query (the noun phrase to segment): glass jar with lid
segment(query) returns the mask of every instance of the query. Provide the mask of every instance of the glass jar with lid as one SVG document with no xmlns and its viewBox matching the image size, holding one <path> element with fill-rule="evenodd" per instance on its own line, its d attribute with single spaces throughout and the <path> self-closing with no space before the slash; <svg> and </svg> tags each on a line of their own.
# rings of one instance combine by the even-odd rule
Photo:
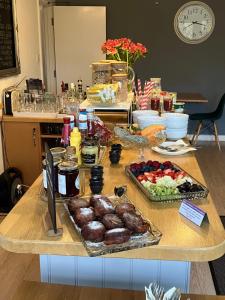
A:
<svg viewBox="0 0 225 300">
<path fill-rule="evenodd" d="M 79 193 L 80 187 L 79 176 L 79 172 L 78 165 L 73 161 L 64 161 L 58 165 L 58 190 L 61 196 L 64 197 L 73 197 L 78 195 Z"/>
<path fill-rule="evenodd" d="M 99 147 L 97 139 L 89 137 L 87 138 L 85 138 L 82 144 L 82 148 L 81 152 L 82 160 L 83 165 L 88 166 L 93 166 L 97 164 L 98 163 L 99 151 Z"/>
<path fill-rule="evenodd" d="M 112 74 L 123 74 L 127 73 L 127 62 L 121 61 L 112 61 L 111 64 L 112 70 Z"/>
<path fill-rule="evenodd" d="M 125 74 L 120 73 L 122 74 L 113 74 L 112 77 L 112 83 L 119 83 L 119 100 L 122 101 L 127 101 L 128 89 L 128 74 L 124 73 Z"/>
<path fill-rule="evenodd" d="M 92 63 L 92 80 L 93 84 L 107 84 L 111 83 L 111 66 L 110 62 L 95 62 L 97 63 Z"/>
</svg>

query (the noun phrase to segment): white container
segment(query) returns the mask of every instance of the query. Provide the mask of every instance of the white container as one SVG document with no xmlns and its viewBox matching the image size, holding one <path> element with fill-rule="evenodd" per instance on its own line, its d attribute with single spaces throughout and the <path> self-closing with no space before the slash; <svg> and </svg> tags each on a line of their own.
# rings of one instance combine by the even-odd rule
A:
<svg viewBox="0 0 225 300">
<path fill-rule="evenodd" d="M 133 118 L 133 122 L 136 123 L 137 123 L 137 118 L 140 116 L 158 116 L 159 112 L 158 114 L 158 111 L 150 110 L 137 110 L 132 112 Z"/>
<path fill-rule="evenodd" d="M 179 129 L 171 129 L 167 128 L 166 131 L 166 133 L 167 139 L 172 140 L 176 140 L 184 138 L 187 136 L 187 128 Z"/>
<path fill-rule="evenodd" d="M 151 125 L 164 125 L 164 127 L 166 123 L 166 119 L 164 117 L 154 116 L 140 116 L 137 118 L 137 122 L 141 130 Z"/>
<path fill-rule="evenodd" d="M 183 129 L 188 127 L 188 125 L 189 115 L 185 114 L 177 113 L 166 113 L 162 115 L 166 118 L 166 127 L 170 129 Z"/>
</svg>

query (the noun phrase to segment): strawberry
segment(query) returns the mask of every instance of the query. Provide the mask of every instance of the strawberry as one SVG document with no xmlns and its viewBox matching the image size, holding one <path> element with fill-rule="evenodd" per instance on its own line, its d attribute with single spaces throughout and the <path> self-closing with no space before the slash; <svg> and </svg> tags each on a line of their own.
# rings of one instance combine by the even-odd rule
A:
<svg viewBox="0 0 225 300">
<path fill-rule="evenodd" d="M 172 173 L 172 169 L 169 168 L 163 171 L 164 173 L 164 175 L 168 175 L 171 171 Z"/>
<path fill-rule="evenodd" d="M 172 171 L 168 173 L 167 176 L 170 176 L 173 180 L 175 177 L 175 172 Z"/>
<path fill-rule="evenodd" d="M 147 177 L 144 175 L 139 175 L 137 178 L 139 182 L 143 181 L 143 180 L 147 181 Z"/>
</svg>

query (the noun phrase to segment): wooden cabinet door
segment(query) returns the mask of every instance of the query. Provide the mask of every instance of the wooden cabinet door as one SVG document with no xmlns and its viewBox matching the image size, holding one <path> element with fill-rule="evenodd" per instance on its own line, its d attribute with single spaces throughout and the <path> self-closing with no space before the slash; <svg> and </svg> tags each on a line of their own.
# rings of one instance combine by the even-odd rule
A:
<svg viewBox="0 0 225 300">
<path fill-rule="evenodd" d="M 41 167 L 40 132 L 40 128 L 39 123 L 33 123 L 11 122 L 3 122 L 3 146 L 5 149 L 4 157 L 5 167 L 15 167 L 19 169 L 22 173 L 23 177 L 23 183 L 30 186 L 41 173 Z"/>
</svg>

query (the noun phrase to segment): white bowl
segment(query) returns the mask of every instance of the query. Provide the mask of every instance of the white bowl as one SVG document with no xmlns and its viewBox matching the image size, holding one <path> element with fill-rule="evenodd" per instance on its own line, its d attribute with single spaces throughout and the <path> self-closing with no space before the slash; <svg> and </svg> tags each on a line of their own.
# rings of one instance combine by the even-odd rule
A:
<svg viewBox="0 0 225 300">
<path fill-rule="evenodd" d="M 141 130 L 142 129 L 143 129 L 151 125 L 165 125 L 166 119 L 164 117 L 154 116 L 140 116 L 137 118 L 137 122 Z"/>
<path fill-rule="evenodd" d="M 168 139 L 172 140 L 176 140 L 184 138 L 187 136 L 187 128 L 179 129 L 171 129 L 167 128 L 166 131 L 166 135 Z"/>
<path fill-rule="evenodd" d="M 158 116 L 159 112 L 158 114 L 158 111 L 152 110 L 137 110 L 132 112 L 133 118 L 133 122 L 136 123 L 137 123 L 137 120 L 138 116 Z"/>
<path fill-rule="evenodd" d="M 166 118 L 166 124 L 167 128 L 172 129 L 183 129 L 188 127 L 188 123 L 189 115 L 185 114 L 177 113 L 166 113 L 162 115 Z"/>
</svg>

